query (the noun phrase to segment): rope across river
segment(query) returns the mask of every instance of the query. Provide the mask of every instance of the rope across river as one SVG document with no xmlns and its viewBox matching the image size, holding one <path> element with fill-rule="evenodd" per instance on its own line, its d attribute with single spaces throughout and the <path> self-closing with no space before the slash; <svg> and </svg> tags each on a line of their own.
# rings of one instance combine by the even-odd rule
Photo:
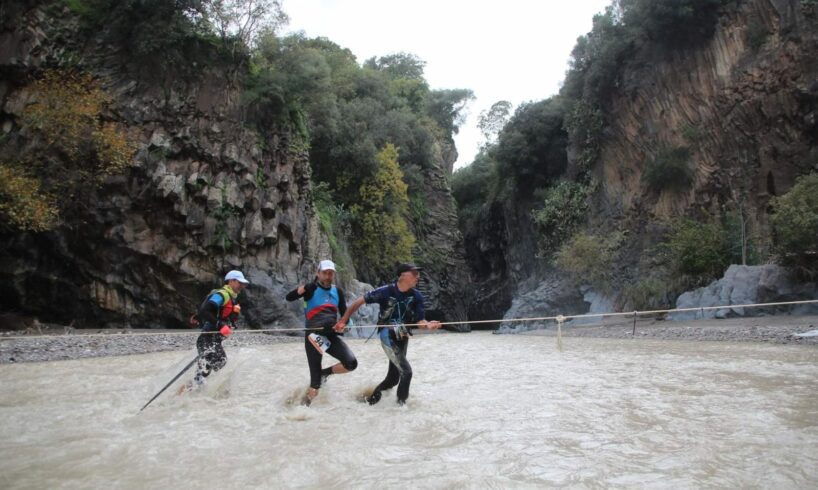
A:
<svg viewBox="0 0 818 490">
<path fill-rule="evenodd" d="M 744 308 L 760 308 L 767 307 L 818 304 L 818 299 L 811 300 L 714 306 L 649 310 L 642 311 L 636 310 L 629 312 L 613 312 L 542 316 L 538 317 L 528 317 L 440 322 L 442 326 L 517 323 L 552 321 L 556 323 L 559 331 L 565 322 L 575 319 L 580 319 L 614 317 L 633 317 L 635 327 L 636 319 L 641 316 L 654 315 L 666 313 L 700 312 L 703 319 L 705 311 L 718 310 L 726 310 Z M 86 338 L 93 337 L 107 337 L 184 335 L 219 334 L 219 332 L 201 332 L 195 328 L 190 330 L 170 331 L 123 332 L 117 333 L 80 333 L 76 335 Z M 233 335 L 242 335 L 264 333 L 278 333 L 320 331 L 320 328 L 309 328 L 300 327 L 290 328 L 240 329 L 233 331 Z M 64 338 L 72 334 L 28 334 L 26 335 L 12 335 L 0 337 L 0 341 L 9 340 Z M 372 329 L 384 326 L 374 324 L 348 326 L 348 329 Z M 419 324 L 404 324 L 409 327 Z"/>
</svg>

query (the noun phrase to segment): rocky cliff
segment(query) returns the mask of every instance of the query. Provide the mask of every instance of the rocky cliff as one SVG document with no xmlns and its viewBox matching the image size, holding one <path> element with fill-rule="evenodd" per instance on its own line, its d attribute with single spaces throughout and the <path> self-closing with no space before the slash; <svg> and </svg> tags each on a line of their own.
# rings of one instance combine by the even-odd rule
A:
<svg viewBox="0 0 818 490">
<path fill-rule="evenodd" d="M 619 95 L 613 100 L 597 173 L 601 185 L 599 216 L 621 215 L 634 211 L 658 218 L 678 215 L 693 207 L 704 208 L 718 215 L 719 206 L 731 201 L 744 200 L 757 223 L 764 224 L 769 198 L 788 191 L 796 177 L 816 168 L 818 160 L 818 31 L 814 12 L 804 8 L 798 0 L 753 0 L 725 9 L 712 39 L 700 49 L 676 52 L 672 57 L 627 70 Z M 686 192 L 651 193 L 641 182 L 645 162 L 664 146 L 688 147 L 695 174 L 694 183 Z"/>
<path fill-rule="evenodd" d="M 30 82 L 47 70 L 66 67 L 92 75 L 112 98 L 103 117 L 123 126 L 136 147 L 132 163 L 124 174 L 113 176 L 98 186 L 90 186 L 83 211 L 47 233 L 0 232 L 0 305 L 5 309 L 65 323 L 169 327 L 182 326 L 208 290 L 219 285 L 225 270 L 242 269 L 253 285 L 244 296 L 244 321 L 253 326 L 300 326 L 298 305 L 283 302 L 287 290 L 312 276 L 316 262 L 332 254 L 315 217 L 310 198 L 310 166 L 304 140 L 282 129 L 261 133 L 247 125 L 240 103 L 241 81 L 235 71 L 217 61 L 195 68 L 195 77 L 155 77 L 122 58 L 120 52 L 93 34 L 83 36 L 70 10 L 39 2 L 23 2 L 2 9 L 4 16 L 0 30 L 0 123 L 3 132 L 2 151 L 6 159 L 47 143 L 21 131 L 19 120 L 26 106 L 37 101 Z M 427 244 L 421 246 L 429 272 L 424 286 L 431 299 L 430 311 L 440 319 L 459 320 L 466 318 L 458 290 L 464 286 L 462 251 L 450 194 L 442 171 L 432 171 L 428 177 L 430 199 Z"/>
<path fill-rule="evenodd" d="M 699 47 L 659 53 L 646 48 L 625 65 L 613 96 L 605 101 L 605 128 L 601 138 L 599 156 L 592 169 L 593 190 L 588 222 L 595 235 L 622 230 L 627 238 L 622 268 L 630 281 L 647 272 L 643 257 L 660 239 L 663 220 L 697 211 L 717 216 L 740 207 L 754 230 L 766 230 L 770 198 L 788 192 L 796 177 L 818 169 L 818 12 L 814 5 L 796 0 L 749 0 L 725 5 L 712 38 Z M 512 300 L 527 297 L 532 289 L 552 292 L 538 300 L 541 305 L 565 305 L 537 310 L 536 315 L 580 313 L 583 294 L 578 290 L 568 291 L 536 256 L 536 241 L 530 213 L 539 203 L 515 197 L 505 202 L 495 202 L 473 230 L 464 230 L 468 260 L 480 290 L 469 309 L 472 318 L 498 318 L 511 306 Z M 682 191 L 653 191 L 642 181 L 647 162 L 665 148 L 687 147 L 694 176 L 692 186 Z M 576 175 L 582 148 L 566 147 L 569 164 L 567 175 Z M 529 285 L 518 291 L 517 284 Z"/>
<path fill-rule="evenodd" d="M 419 264 L 424 267 L 418 287 L 426 300 L 427 317 L 431 320 L 454 322 L 465 321 L 468 317 L 468 301 L 465 292 L 469 290 L 470 282 L 463 249 L 463 238 L 457 226 L 456 205 L 452 197 L 446 174 L 443 168 L 451 168 L 456 154 L 449 153 L 447 157 L 440 157 L 445 165 L 437 165 L 423 171 L 427 198 L 425 204 L 427 212 L 412 223 L 419 243 L 417 255 Z M 467 323 L 448 327 L 457 331 L 470 331 Z"/>
</svg>

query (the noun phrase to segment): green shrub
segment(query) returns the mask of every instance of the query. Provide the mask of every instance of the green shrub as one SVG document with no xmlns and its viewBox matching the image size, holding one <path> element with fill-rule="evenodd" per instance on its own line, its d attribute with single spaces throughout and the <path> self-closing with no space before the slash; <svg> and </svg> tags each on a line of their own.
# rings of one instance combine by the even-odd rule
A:
<svg viewBox="0 0 818 490">
<path fill-rule="evenodd" d="M 36 232 L 45 231 L 53 228 L 57 222 L 58 210 L 53 197 L 41 191 L 40 181 L 36 178 L 27 175 L 25 170 L 19 166 L 14 166 L 0 163 L 0 225 L 21 231 L 32 231 Z"/>
<path fill-rule="evenodd" d="M 682 191 L 690 188 L 693 181 L 693 171 L 689 165 L 690 153 L 687 147 L 661 147 L 655 157 L 647 160 L 642 176 L 642 180 L 650 190 L 657 192 L 668 190 Z"/>
<path fill-rule="evenodd" d="M 338 277 L 341 284 L 349 284 L 355 275 L 349 244 L 351 233 L 351 215 L 343 206 L 334 202 L 334 198 L 328 185 L 322 182 L 313 186 L 313 201 L 321 229 L 327 237 L 332 253 L 332 258 L 336 264 Z"/>
<path fill-rule="evenodd" d="M 566 239 L 570 236 L 583 219 L 587 208 L 587 187 L 579 183 L 564 181 L 545 190 L 542 201 L 544 205 L 532 212 L 532 218 L 538 229 L 540 246 L 540 251 L 543 256 L 550 254 Z"/>
<path fill-rule="evenodd" d="M 686 125 L 682 130 L 682 135 L 688 142 L 692 143 L 696 143 L 702 140 L 704 136 L 704 132 L 699 126 Z"/>
<path fill-rule="evenodd" d="M 671 270 L 676 279 L 689 278 L 691 284 L 701 284 L 719 278 L 730 263 L 730 255 L 724 231 L 720 224 L 716 222 L 701 223 L 688 218 L 682 218 L 672 223 L 662 248 L 670 264 Z"/>
<path fill-rule="evenodd" d="M 773 241 L 776 252 L 780 255 L 782 263 L 804 267 L 810 270 L 818 270 L 818 173 L 800 177 L 790 191 L 780 197 L 774 198 L 771 202 L 773 213 L 771 217 L 771 223 L 773 230 Z"/>
<path fill-rule="evenodd" d="M 545 186 L 559 177 L 566 170 L 567 162 L 566 148 L 568 136 L 564 128 L 564 111 L 562 100 L 557 96 L 542 101 L 520 105 L 512 117 L 499 133 L 497 145 L 493 150 L 499 172 L 503 178 L 513 184 L 514 193 L 529 196 L 537 188 Z"/>
<path fill-rule="evenodd" d="M 749 21 L 746 29 L 744 35 L 745 42 L 750 49 L 755 52 L 759 50 L 762 45 L 766 42 L 770 34 L 769 29 L 757 19 L 753 19 Z"/>
<path fill-rule="evenodd" d="M 604 121 L 601 109 L 584 100 L 580 100 L 574 104 L 571 110 L 566 114 L 564 126 L 572 146 L 580 151 L 578 161 L 581 174 L 588 174 L 599 154 L 600 143 L 604 126 Z"/>
<path fill-rule="evenodd" d="M 620 301 L 624 309 L 644 311 L 648 310 L 667 309 L 672 305 L 669 296 L 672 292 L 667 280 L 663 278 L 650 276 L 639 280 L 634 284 L 626 285 L 623 289 L 621 294 Z"/>
<path fill-rule="evenodd" d="M 587 284 L 602 292 L 610 292 L 612 285 L 613 270 L 618 256 L 623 237 L 622 233 L 614 233 L 603 236 L 590 234 L 582 232 L 574 235 L 560 248 L 556 255 L 556 265 L 567 274 L 572 283 L 579 284 Z"/>
</svg>

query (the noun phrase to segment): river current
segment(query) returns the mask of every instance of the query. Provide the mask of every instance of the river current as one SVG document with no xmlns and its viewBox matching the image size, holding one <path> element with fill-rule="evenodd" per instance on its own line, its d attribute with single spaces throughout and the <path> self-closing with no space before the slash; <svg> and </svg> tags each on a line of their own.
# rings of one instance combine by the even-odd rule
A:
<svg viewBox="0 0 818 490">
<path fill-rule="evenodd" d="M 815 488 L 818 484 L 818 349 L 808 346 L 745 343 L 567 338 L 561 353 L 552 337 L 481 333 L 416 335 L 410 340 L 409 358 L 415 372 L 408 404 L 397 406 L 393 389 L 374 407 L 359 401 L 385 375 L 388 362 L 377 341 L 347 340 L 360 361 L 356 372 L 331 377 L 309 409 L 296 404 L 309 381 L 303 342 L 231 349 L 227 340 L 228 365 L 199 392 L 176 396 L 174 386 L 141 413 L 141 406 L 196 355 L 192 351 L 0 366 L 0 488 L 539 488 L 544 487 L 737 488 Z"/>
</svg>

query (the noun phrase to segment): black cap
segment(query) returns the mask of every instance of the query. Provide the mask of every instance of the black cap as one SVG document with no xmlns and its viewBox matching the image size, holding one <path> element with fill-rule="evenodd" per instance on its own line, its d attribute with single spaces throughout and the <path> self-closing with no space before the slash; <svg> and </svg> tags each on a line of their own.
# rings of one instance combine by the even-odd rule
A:
<svg viewBox="0 0 818 490">
<path fill-rule="evenodd" d="M 397 274 L 399 277 L 402 273 L 412 271 L 422 271 L 422 268 L 417 266 L 413 264 L 405 263 L 403 263 L 398 265 L 397 270 Z"/>
</svg>

